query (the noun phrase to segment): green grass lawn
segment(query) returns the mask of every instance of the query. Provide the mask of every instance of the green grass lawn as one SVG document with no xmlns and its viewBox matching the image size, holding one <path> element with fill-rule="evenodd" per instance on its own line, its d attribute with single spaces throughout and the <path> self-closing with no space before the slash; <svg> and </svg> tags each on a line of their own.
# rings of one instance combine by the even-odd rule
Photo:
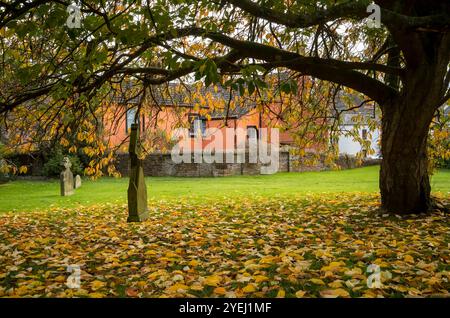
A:
<svg viewBox="0 0 450 318">
<path fill-rule="evenodd" d="M 273 175 L 239 176 L 212 178 L 186 178 L 164 177 L 150 177 L 146 179 L 150 199 L 157 200 L 161 199 L 170 200 L 188 199 L 196 202 L 206 200 L 225 200 L 230 197 L 247 196 L 301 195 L 308 193 L 368 192 L 378 192 L 378 166 L 357 169 L 337 171 L 294 173 L 281 173 Z M 125 203 L 128 179 L 103 178 L 95 181 L 83 180 L 83 186 L 72 196 L 63 198 L 59 194 L 59 180 L 39 181 L 15 181 L 0 185 L 0 212 L 11 211 L 25 211 L 45 209 L 55 207 L 74 207 L 78 205 L 88 205 L 108 203 Z M 433 192 L 440 192 L 447 196 L 450 191 L 450 170 L 441 170 L 431 178 Z"/>
</svg>

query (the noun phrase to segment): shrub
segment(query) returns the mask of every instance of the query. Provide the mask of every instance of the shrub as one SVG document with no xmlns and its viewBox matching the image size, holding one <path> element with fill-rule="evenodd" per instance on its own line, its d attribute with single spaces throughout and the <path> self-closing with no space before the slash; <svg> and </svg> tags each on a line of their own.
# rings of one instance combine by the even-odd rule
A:
<svg viewBox="0 0 450 318">
<path fill-rule="evenodd" d="M 0 145 L 0 183 L 2 183 L 8 181 L 9 178 L 8 173 L 8 169 L 6 160 L 4 158 L 4 146 L 1 142 Z"/>
<path fill-rule="evenodd" d="M 62 164 L 63 158 L 67 156 L 72 164 L 71 170 L 74 175 L 83 173 L 83 168 L 79 158 L 75 155 L 70 155 L 64 154 L 60 148 L 56 148 L 47 158 L 47 161 L 43 164 L 42 175 L 49 177 L 55 177 L 59 176 L 63 168 Z"/>
<path fill-rule="evenodd" d="M 439 168 L 443 168 L 450 169 L 450 159 L 440 159 L 438 162 L 438 166 Z"/>
</svg>

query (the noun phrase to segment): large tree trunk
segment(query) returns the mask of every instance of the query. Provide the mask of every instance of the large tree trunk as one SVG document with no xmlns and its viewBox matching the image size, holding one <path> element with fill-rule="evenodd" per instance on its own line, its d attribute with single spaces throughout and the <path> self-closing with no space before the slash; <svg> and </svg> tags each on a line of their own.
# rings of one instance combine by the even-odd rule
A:
<svg viewBox="0 0 450 318">
<path fill-rule="evenodd" d="M 418 117 L 416 112 L 409 107 L 410 103 L 407 101 L 401 101 L 390 105 L 394 110 L 383 115 L 382 128 L 382 160 L 380 176 L 380 186 L 382 205 L 383 209 L 389 212 L 401 214 L 419 213 L 428 211 L 431 205 L 430 196 L 430 186 L 428 172 L 427 149 L 427 140 L 428 130 L 431 120 L 431 116 L 424 118 Z"/>
<path fill-rule="evenodd" d="M 432 119 L 437 109 L 443 102 L 444 95 L 447 90 L 446 80 L 450 54 L 450 35 L 442 32 L 411 32 L 406 29 L 392 30 L 392 40 L 396 40 L 403 52 L 406 63 L 405 73 L 402 78 L 402 85 L 400 86 L 398 80 L 387 78 L 386 82 L 391 86 L 401 91 L 400 96 L 394 98 L 381 105 L 383 114 L 382 121 L 382 140 L 381 147 L 383 157 L 380 174 L 380 185 L 382 208 L 390 213 L 407 214 L 428 212 L 432 206 L 427 155 L 427 139 Z M 389 56 L 388 63 L 392 66 L 400 66 L 399 50 L 397 55 Z"/>
<path fill-rule="evenodd" d="M 380 175 L 380 185 L 382 208 L 387 212 L 399 214 L 425 213 L 431 209 L 430 187 L 427 154 L 427 140 L 429 129 L 441 95 L 442 81 L 439 83 L 436 79 L 436 68 L 428 65 L 407 73 L 402 96 L 390 102 L 383 106 L 382 129 L 382 139 L 381 148 L 383 156 Z"/>
</svg>

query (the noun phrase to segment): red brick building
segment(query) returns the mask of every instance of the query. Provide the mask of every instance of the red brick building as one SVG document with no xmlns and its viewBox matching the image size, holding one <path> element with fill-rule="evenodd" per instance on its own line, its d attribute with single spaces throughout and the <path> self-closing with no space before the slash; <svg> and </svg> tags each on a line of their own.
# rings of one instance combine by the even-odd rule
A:
<svg viewBox="0 0 450 318">
<path fill-rule="evenodd" d="M 166 138 L 170 138 L 177 128 L 184 127 L 189 129 L 189 137 L 193 147 L 195 132 L 200 132 L 201 138 L 201 148 L 205 147 L 216 138 L 217 134 L 222 133 L 223 139 L 223 147 L 215 150 L 230 151 L 236 146 L 237 141 L 228 139 L 237 137 L 226 133 L 226 127 L 236 130 L 240 129 L 246 132 L 248 138 L 259 137 L 261 128 L 272 128 L 278 126 L 274 115 L 270 116 L 266 113 L 253 101 L 231 96 L 228 90 L 216 87 L 211 87 L 207 89 L 202 88 L 198 94 L 189 100 L 181 93 L 173 93 L 169 96 L 162 97 L 162 93 L 154 92 L 152 98 L 147 98 L 148 102 L 143 103 L 137 98 L 126 100 L 122 98 L 117 99 L 114 114 L 104 120 L 106 130 L 105 135 L 111 146 L 121 146 L 122 151 L 126 150 L 129 129 L 134 120 L 140 104 L 142 104 L 138 121 L 140 125 L 142 137 L 151 139 L 163 133 Z M 289 133 L 280 132 L 280 145 L 292 144 L 293 140 Z M 157 152 L 169 150 L 167 145 L 161 140 L 155 141 L 153 150 Z M 216 104 L 221 101 L 223 105 L 211 107 L 208 102 Z M 200 93 L 204 98 L 198 96 Z"/>
</svg>

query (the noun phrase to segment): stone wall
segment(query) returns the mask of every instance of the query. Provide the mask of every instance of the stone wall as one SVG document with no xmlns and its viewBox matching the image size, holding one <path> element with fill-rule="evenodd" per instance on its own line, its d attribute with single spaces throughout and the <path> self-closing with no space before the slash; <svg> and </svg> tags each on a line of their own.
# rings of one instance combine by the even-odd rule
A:
<svg viewBox="0 0 450 318">
<path fill-rule="evenodd" d="M 144 160 L 144 172 L 146 176 L 170 176 L 193 177 L 213 177 L 239 175 L 257 175 L 261 173 L 261 164 L 249 163 L 247 152 L 244 163 L 238 163 L 235 156 L 235 163 L 181 163 L 177 164 L 172 161 L 170 154 L 159 154 L 155 153 L 147 156 Z M 332 168 L 324 164 L 323 159 L 313 165 L 309 165 L 292 155 L 287 151 L 281 151 L 279 157 L 279 172 L 293 172 L 316 171 L 330 170 Z M 26 165 L 28 168 L 27 176 L 42 176 L 43 159 L 38 153 L 31 155 L 18 155 L 12 158 L 17 166 Z M 359 164 L 354 156 L 341 155 L 336 161 L 337 165 L 342 169 L 349 169 L 361 166 L 375 165 L 380 163 L 380 160 L 368 159 Z M 124 176 L 128 176 L 129 170 L 128 154 L 118 154 L 115 164 L 118 171 Z M 191 162 L 195 162 L 193 153 L 191 156 Z"/>
<path fill-rule="evenodd" d="M 237 158 L 235 157 L 234 163 L 194 163 L 194 154 L 191 154 L 191 163 L 174 163 L 171 158 L 171 154 L 150 154 L 144 160 L 144 172 L 146 176 L 167 176 L 190 177 L 213 177 L 239 175 L 256 175 L 261 174 L 261 168 L 262 164 L 249 163 L 248 156 L 246 152 L 245 163 L 237 163 Z M 312 165 L 306 165 L 293 156 L 287 151 L 281 151 L 279 157 L 279 168 L 278 172 L 294 172 L 331 170 L 331 168 L 320 161 Z M 348 169 L 360 166 L 374 165 L 379 164 L 379 160 L 368 159 L 363 161 L 362 165 L 358 165 L 355 157 L 342 155 L 338 158 L 336 162 L 341 169 Z M 124 176 L 128 176 L 129 167 L 128 162 L 128 154 L 119 154 L 116 160 L 116 169 Z"/>
<path fill-rule="evenodd" d="M 260 174 L 262 164 L 249 163 L 247 152 L 244 163 L 239 163 L 235 154 L 234 159 L 234 163 L 225 163 L 225 155 L 221 155 L 224 157 L 224 163 L 194 163 L 194 154 L 191 154 L 191 163 L 174 163 L 170 154 L 151 154 L 146 157 L 143 163 L 145 176 L 170 176 L 193 177 L 213 177 L 237 175 L 256 175 Z M 127 176 L 129 172 L 128 154 L 118 154 L 116 161 L 116 168 L 123 176 Z M 287 153 L 281 153 L 280 156 L 280 171 L 288 171 L 287 159 L 281 159 L 287 156 Z"/>
</svg>

